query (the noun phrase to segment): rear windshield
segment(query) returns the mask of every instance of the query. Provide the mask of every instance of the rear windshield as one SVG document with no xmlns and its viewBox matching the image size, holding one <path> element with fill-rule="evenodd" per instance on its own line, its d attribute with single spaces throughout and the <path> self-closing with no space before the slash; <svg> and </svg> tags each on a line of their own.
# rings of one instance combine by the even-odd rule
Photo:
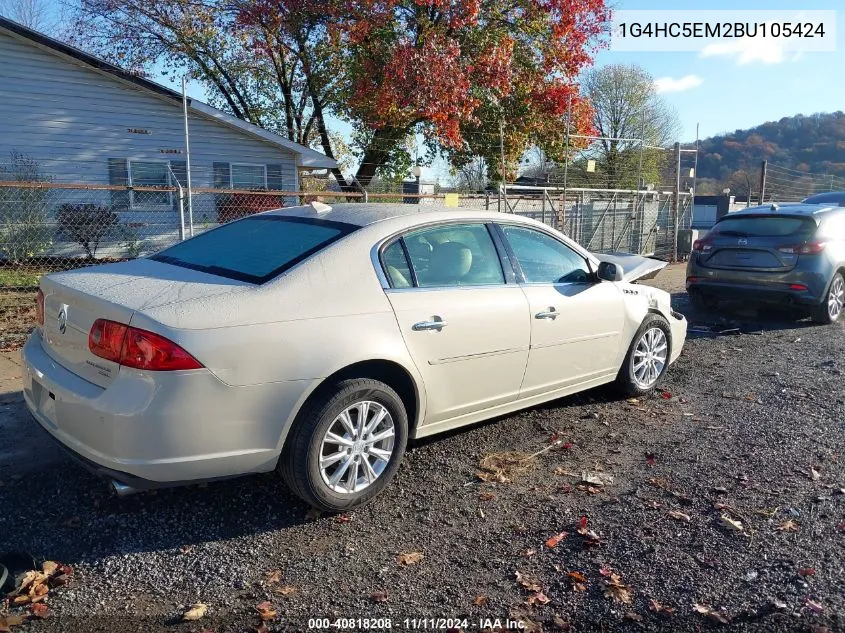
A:
<svg viewBox="0 0 845 633">
<path fill-rule="evenodd" d="M 153 260 L 202 271 L 224 277 L 260 284 L 265 282 L 288 269 L 358 228 L 354 225 L 318 219 L 261 215 L 230 223 L 175 245 L 153 256 Z"/>
<path fill-rule="evenodd" d="M 816 228 L 815 222 L 808 218 L 782 216 L 778 217 L 768 216 L 742 216 L 732 218 L 728 217 L 720 221 L 713 226 L 712 233 L 717 234 L 741 237 L 803 237 L 808 238 L 812 236 Z"/>
</svg>

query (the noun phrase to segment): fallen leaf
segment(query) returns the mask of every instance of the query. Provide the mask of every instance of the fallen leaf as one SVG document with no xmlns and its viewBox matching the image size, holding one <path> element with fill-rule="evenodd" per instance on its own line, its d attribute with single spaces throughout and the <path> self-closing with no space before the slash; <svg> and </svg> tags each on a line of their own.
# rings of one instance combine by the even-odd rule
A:
<svg viewBox="0 0 845 633">
<path fill-rule="evenodd" d="M 681 521 L 689 523 L 691 519 L 690 515 L 677 510 L 669 510 L 668 515 L 672 518 Z"/>
<path fill-rule="evenodd" d="M 419 552 L 409 552 L 405 553 L 400 553 L 397 557 L 397 563 L 400 565 L 410 566 L 419 563 L 423 558 L 423 554 Z"/>
<path fill-rule="evenodd" d="M 591 494 L 599 494 L 603 491 L 601 488 L 589 485 L 578 485 L 577 490 Z"/>
<path fill-rule="evenodd" d="M 816 613 L 821 613 L 825 608 L 819 603 L 807 598 L 805 602 L 806 606 L 811 610 Z"/>
<path fill-rule="evenodd" d="M 730 620 L 726 616 L 706 605 L 696 603 L 692 606 L 696 612 L 722 624 L 729 624 Z"/>
<path fill-rule="evenodd" d="M 674 608 L 665 606 L 653 599 L 650 599 L 649 604 L 649 610 L 655 613 L 662 613 L 668 615 L 673 615 L 676 611 Z"/>
<path fill-rule="evenodd" d="M 656 458 L 654 454 L 649 452 L 645 454 L 646 459 L 648 467 L 649 466 L 654 466 L 656 462 Z"/>
<path fill-rule="evenodd" d="M 481 595 L 477 595 L 473 602 L 474 606 L 483 606 L 487 604 L 489 600 L 487 596 Z"/>
<path fill-rule="evenodd" d="M 812 481 L 817 481 L 819 480 L 821 476 L 820 474 L 815 468 L 811 467 L 810 470 L 810 477 Z"/>
<path fill-rule="evenodd" d="M 265 581 L 269 584 L 277 584 L 281 581 L 282 575 L 281 570 L 273 570 L 265 572 Z"/>
<path fill-rule="evenodd" d="M 616 601 L 626 604 L 630 604 L 632 601 L 632 597 L 629 588 L 623 583 L 620 575 L 616 573 L 612 573 L 610 577 L 605 582 L 605 596 L 613 598 Z"/>
<path fill-rule="evenodd" d="M 562 467 L 556 467 L 553 472 L 554 475 L 559 476 L 563 476 L 578 477 L 578 474 L 570 470 L 566 469 Z"/>
<path fill-rule="evenodd" d="M 488 492 L 481 492 L 478 496 L 479 501 L 484 501 L 484 502 L 493 500 L 496 498 L 495 494 Z"/>
<path fill-rule="evenodd" d="M 523 553 L 523 557 L 528 558 L 532 557 L 536 554 L 536 550 L 534 549 L 528 549 Z"/>
<path fill-rule="evenodd" d="M 189 553 L 195 549 L 195 545 L 184 545 L 180 547 L 180 553 L 184 555 Z"/>
<path fill-rule="evenodd" d="M 587 528 L 588 521 L 586 516 L 583 516 L 579 519 L 578 526 L 579 531 Z"/>
<path fill-rule="evenodd" d="M 637 404 L 639 403 L 639 399 L 635 398 L 629 398 L 625 401 L 629 404 Z"/>
<path fill-rule="evenodd" d="M 608 567 L 602 566 L 599 570 L 599 574 L 603 576 L 604 577 L 610 577 L 613 573 L 612 569 Z"/>
<path fill-rule="evenodd" d="M 375 591 L 370 596 L 373 601 L 377 603 L 382 603 L 387 601 L 389 597 L 387 591 Z"/>
<path fill-rule="evenodd" d="M 291 595 L 297 592 L 297 587 L 290 585 L 285 585 L 274 589 L 275 593 L 279 594 L 284 596 Z"/>
<path fill-rule="evenodd" d="M 554 548 L 564 539 L 568 536 L 568 532 L 561 532 L 549 538 L 545 543 L 546 547 L 550 549 Z"/>
<path fill-rule="evenodd" d="M 30 611 L 34 617 L 41 619 L 46 618 L 49 614 L 49 609 L 46 604 L 40 603 L 36 604 L 32 604 L 30 607 Z"/>
<path fill-rule="evenodd" d="M 671 393 L 666 391 L 662 391 L 659 396 L 663 399 L 667 399 L 667 400 L 672 398 L 672 394 Z"/>
<path fill-rule="evenodd" d="M 352 519 L 351 515 L 346 514 L 342 514 L 335 517 L 335 521 L 338 523 L 347 523 L 351 521 Z"/>
<path fill-rule="evenodd" d="M 278 613 L 270 601 L 264 601 L 258 604 L 257 604 L 255 608 L 258 613 L 260 618 L 264 621 L 269 621 L 275 619 L 278 615 Z"/>
<path fill-rule="evenodd" d="M 544 605 L 549 603 L 550 599 L 541 591 L 538 591 L 528 596 L 526 603 L 530 605 Z"/>
<path fill-rule="evenodd" d="M 756 402 L 757 398 L 757 397 L 756 393 L 752 392 L 750 393 L 749 393 L 745 396 L 745 400 L 751 402 Z"/>
<path fill-rule="evenodd" d="M 59 564 L 53 561 L 45 561 L 42 566 L 43 573 L 47 576 L 53 576 L 59 568 Z"/>
<path fill-rule="evenodd" d="M 208 609 L 208 605 L 203 603 L 196 603 L 183 613 L 182 618 L 183 621 L 193 621 L 198 620 L 205 616 Z"/>
<path fill-rule="evenodd" d="M 254 632 L 257 633 L 269 633 L 269 629 L 266 624 L 262 622 L 261 624 L 254 628 Z"/>
<path fill-rule="evenodd" d="M 815 574 L 815 569 L 811 567 L 806 567 L 808 568 L 799 568 L 797 573 L 803 577 L 812 576 L 816 575 Z"/>
<path fill-rule="evenodd" d="M 643 620 L 643 616 L 640 615 L 635 612 L 627 612 L 624 616 L 624 618 L 633 621 L 637 622 L 641 622 Z"/>
<path fill-rule="evenodd" d="M 588 484 L 600 486 L 610 485 L 614 483 L 614 477 L 610 474 L 598 472 L 583 471 L 581 475 L 581 481 Z"/>
<path fill-rule="evenodd" d="M 587 578 L 581 573 L 576 571 L 572 571 L 567 574 L 570 580 L 571 585 L 573 590 L 577 592 L 582 592 L 586 591 L 586 586 Z"/>
<path fill-rule="evenodd" d="M 744 527 L 740 521 L 735 520 L 731 518 L 726 514 L 722 514 L 720 518 L 722 525 L 732 530 L 739 532 L 744 532 Z"/>
<path fill-rule="evenodd" d="M 516 573 L 516 581 L 526 590 L 534 592 L 538 592 L 542 590 L 542 586 L 536 578 L 528 574 L 524 574 L 518 571 Z"/>
</svg>

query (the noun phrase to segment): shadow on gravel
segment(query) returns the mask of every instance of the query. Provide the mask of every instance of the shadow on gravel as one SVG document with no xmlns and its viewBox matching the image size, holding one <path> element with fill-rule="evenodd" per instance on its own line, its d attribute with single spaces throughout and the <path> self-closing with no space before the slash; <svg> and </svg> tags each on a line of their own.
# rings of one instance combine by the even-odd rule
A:
<svg viewBox="0 0 845 633">
<path fill-rule="evenodd" d="M 100 559 L 107 556 L 166 550 L 179 551 L 201 543 L 234 539 L 242 536 L 266 533 L 302 524 L 307 520 L 308 507 L 289 492 L 275 473 L 243 477 L 209 484 L 148 492 L 123 498 L 115 497 L 106 481 L 89 473 L 61 451 L 29 415 L 22 400 L 10 404 L 0 420 L 0 439 L 26 436 L 25 449 L 0 459 L 0 492 L 3 507 L 0 513 L 0 551 L 27 551 L 39 558 L 59 560 L 69 564 Z"/>
<path fill-rule="evenodd" d="M 713 310 L 699 311 L 691 305 L 686 292 L 672 293 L 672 306 L 686 317 L 689 323 L 688 337 L 713 336 L 735 334 L 753 334 L 765 331 L 789 330 L 816 326 L 807 315 L 799 310 L 785 306 L 745 303 L 737 301 L 727 301 L 719 303 Z"/>
</svg>

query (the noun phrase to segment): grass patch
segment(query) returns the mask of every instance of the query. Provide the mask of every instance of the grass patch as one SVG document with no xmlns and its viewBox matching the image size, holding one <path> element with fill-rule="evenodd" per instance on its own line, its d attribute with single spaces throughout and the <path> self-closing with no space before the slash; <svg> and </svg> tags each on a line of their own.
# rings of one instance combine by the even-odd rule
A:
<svg viewBox="0 0 845 633">
<path fill-rule="evenodd" d="M 37 287 L 40 279 L 47 271 L 41 270 L 18 270 L 10 268 L 0 268 L 0 287 L 8 288 L 33 287 Z"/>
</svg>

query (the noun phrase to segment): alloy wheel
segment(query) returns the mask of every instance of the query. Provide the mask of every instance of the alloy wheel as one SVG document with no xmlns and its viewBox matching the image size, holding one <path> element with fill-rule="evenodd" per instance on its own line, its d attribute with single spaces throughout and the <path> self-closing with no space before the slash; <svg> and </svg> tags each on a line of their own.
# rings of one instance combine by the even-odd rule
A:
<svg viewBox="0 0 845 633">
<path fill-rule="evenodd" d="M 662 373 L 668 359 L 668 342 L 664 331 L 658 327 L 652 327 L 644 331 L 637 343 L 631 359 L 631 366 L 633 378 L 638 387 L 642 389 L 649 389 L 655 384 Z"/>
<path fill-rule="evenodd" d="M 345 494 L 358 493 L 376 481 L 386 469 L 392 457 L 395 437 L 394 421 L 386 407 L 374 401 L 361 401 L 347 407 L 332 421 L 322 441 L 319 466 L 323 482 L 336 493 Z"/>
<path fill-rule="evenodd" d="M 837 320 L 845 305 L 845 283 L 840 275 L 836 275 L 831 285 L 828 298 L 828 311 L 831 321 Z"/>
</svg>

